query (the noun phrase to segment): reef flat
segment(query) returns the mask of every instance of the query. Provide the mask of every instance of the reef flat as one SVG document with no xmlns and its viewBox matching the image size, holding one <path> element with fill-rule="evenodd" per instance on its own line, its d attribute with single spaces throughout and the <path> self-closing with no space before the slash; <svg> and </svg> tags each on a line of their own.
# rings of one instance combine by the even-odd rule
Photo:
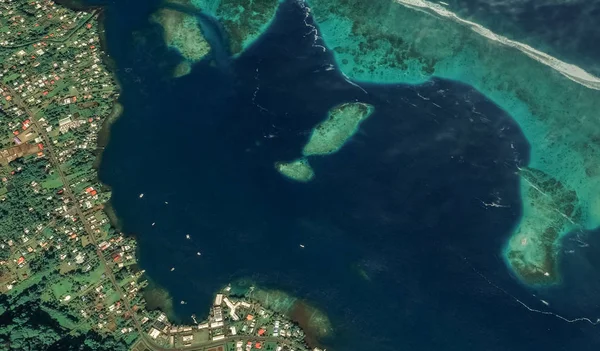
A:
<svg viewBox="0 0 600 351">
<path fill-rule="evenodd" d="M 530 46 L 497 34 L 478 24 L 461 18 L 441 5 L 422 0 L 397 0 L 397 2 L 409 7 L 417 9 L 421 8 L 431 12 L 438 16 L 442 16 L 471 28 L 475 32 L 489 39 L 500 43 L 507 46 L 514 47 L 535 60 L 556 70 L 570 79 L 578 83 L 593 89 L 600 90 L 600 79 L 575 65 L 567 63 L 545 53 Z"/>
<path fill-rule="evenodd" d="M 333 108 L 329 111 L 327 119 L 322 122 L 313 129 L 311 136 L 309 140 L 303 149 L 304 156 L 319 155 L 325 155 L 333 153 L 339 150 L 356 132 L 361 122 L 367 118 L 372 114 L 374 109 L 371 105 L 363 103 L 344 103 Z"/>
<path fill-rule="evenodd" d="M 259 288 L 253 286 L 247 291 L 246 296 L 257 301 L 266 308 L 282 314 L 290 318 L 299 324 L 301 328 L 305 331 L 309 344 L 314 345 L 317 340 L 327 336 L 331 336 L 332 328 L 329 318 L 325 314 L 315 307 L 283 291 Z"/>
<path fill-rule="evenodd" d="M 250 1 L 238 0 L 190 0 L 192 5 L 221 21 L 229 37 L 230 50 L 233 55 L 237 55 L 252 44 L 267 28 L 273 19 L 280 2 L 280 0 L 254 0 Z"/>
<path fill-rule="evenodd" d="M 312 168 L 308 162 L 305 158 L 301 158 L 290 162 L 278 162 L 274 165 L 278 172 L 287 177 L 296 181 L 304 182 L 308 182 L 314 178 L 314 172 Z"/>
<path fill-rule="evenodd" d="M 594 89 L 596 78 L 575 67 L 536 51 L 526 52 L 526 47 L 506 43 L 489 31 L 433 10 L 429 7 L 383 0 L 364 1 L 358 0 L 309 0 L 310 10 L 326 44 L 333 52 L 340 69 L 352 79 L 380 83 L 422 83 L 434 76 L 463 82 L 474 87 L 510 114 L 519 125 L 531 146 L 531 156 L 529 168 L 537 170 L 553 181 L 559 194 L 569 189 L 576 197 L 554 196 L 550 202 L 540 196 L 533 196 L 527 185 L 522 185 L 523 215 L 504 251 L 507 263 L 523 281 L 528 283 L 557 282 L 561 278 L 552 269 L 556 264 L 556 250 L 561 238 L 575 227 L 564 223 L 564 215 L 559 211 L 544 211 L 550 203 L 562 209 L 572 205 L 580 211 L 578 223 L 585 229 L 596 228 L 600 223 L 600 124 L 597 119 L 597 113 L 600 109 L 600 92 Z M 523 256 L 523 251 L 515 249 L 514 241 L 520 242 L 526 238 L 529 254 Z M 521 183 L 531 181 L 521 171 Z"/>
<path fill-rule="evenodd" d="M 176 67 L 174 73 L 175 77 L 183 76 L 189 73 L 191 69 L 191 63 L 199 61 L 205 57 L 210 51 L 210 46 L 202 33 L 196 17 L 177 10 L 162 8 L 152 15 L 152 19 L 157 23 L 161 25 L 164 31 L 163 37 L 166 45 L 177 50 L 185 60 Z"/>
<path fill-rule="evenodd" d="M 524 214 L 523 219 L 505 249 L 505 255 L 516 270 L 529 282 L 538 284 L 556 281 L 557 269 L 558 241 L 560 233 L 568 232 L 581 227 L 581 209 L 576 192 L 542 171 L 531 168 L 522 168 L 519 173 L 521 177 L 521 190 Z"/>
<path fill-rule="evenodd" d="M 356 133 L 361 122 L 368 118 L 374 112 L 374 106 L 365 103 L 354 102 L 350 103 L 343 103 L 329 110 L 327 118 L 323 121 L 313 128 L 311 135 L 302 152 L 305 157 L 289 162 L 277 162 L 274 167 L 283 175 L 293 180 L 303 182 L 308 182 L 314 178 L 314 172 L 306 157 L 318 155 L 327 155 L 336 152 L 343 147 L 346 142 Z"/>
</svg>

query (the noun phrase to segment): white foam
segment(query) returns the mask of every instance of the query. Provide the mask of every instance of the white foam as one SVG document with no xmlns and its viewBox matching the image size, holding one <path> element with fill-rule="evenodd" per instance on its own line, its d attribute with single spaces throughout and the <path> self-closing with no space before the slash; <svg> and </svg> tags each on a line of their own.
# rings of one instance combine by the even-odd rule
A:
<svg viewBox="0 0 600 351">
<path fill-rule="evenodd" d="M 501 35 L 494 33 L 490 30 L 476 23 L 462 19 L 452 12 L 440 5 L 423 0 L 395 0 L 400 4 L 407 7 L 415 9 L 428 9 L 440 16 L 448 18 L 467 26 L 479 34 L 489 39 L 517 49 L 524 53 L 535 60 L 554 69 L 573 81 L 592 89 L 600 90 L 600 79 L 575 65 L 567 63 L 527 45 L 507 38 Z"/>
</svg>

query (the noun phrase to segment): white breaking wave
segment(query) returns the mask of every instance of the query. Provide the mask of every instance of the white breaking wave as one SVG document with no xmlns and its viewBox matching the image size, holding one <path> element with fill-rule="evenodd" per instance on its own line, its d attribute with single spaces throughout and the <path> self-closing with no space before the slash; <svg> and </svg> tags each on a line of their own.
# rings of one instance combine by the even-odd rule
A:
<svg viewBox="0 0 600 351">
<path fill-rule="evenodd" d="M 440 5 L 423 0 L 394 0 L 398 3 L 404 6 L 415 9 L 428 9 L 440 16 L 445 17 L 467 26 L 477 33 L 489 39 L 517 49 L 524 53 L 535 60 L 559 72 L 571 80 L 592 89 L 600 90 L 600 79 L 575 65 L 567 63 L 527 45 L 507 38 L 501 35 L 494 33 L 490 30 L 476 23 L 462 19 L 452 12 Z"/>
</svg>

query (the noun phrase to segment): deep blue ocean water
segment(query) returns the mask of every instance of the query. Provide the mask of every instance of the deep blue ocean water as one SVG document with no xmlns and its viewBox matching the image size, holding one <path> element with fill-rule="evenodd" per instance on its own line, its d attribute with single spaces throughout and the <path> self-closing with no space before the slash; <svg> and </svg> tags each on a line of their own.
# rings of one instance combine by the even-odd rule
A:
<svg viewBox="0 0 600 351">
<path fill-rule="evenodd" d="M 527 165 L 529 147 L 514 120 L 470 87 L 437 79 L 420 86 L 362 84 L 363 91 L 330 67 L 334 63 L 331 54 L 314 47 L 303 22 L 304 14 L 292 1 L 282 6 L 270 30 L 237 60 L 228 60 L 216 27 L 210 40 L 217 44 L 215 59 L 197 64 L 190 75 L 179 79 L 169 78 L 179 56 L 163 46 L 160 29 L 147 20 L 156 3 L 132 0 L 105 4 L 106 45 L 122 87 L 123 117 L 115 124 L 100 168 L 100 178 L 114 189 L 112 201 L 126 231 L 137 237 L 142 268 L 177 301 L 186 300 L 188 305 L 176 305 L 176 312 L 184 320 L 193 313 L 205 316 L 215 290 L 237 278 L 250 278 L 268 288 L 282 289 L 319 307 L 330 317 L 336 333 L 324 343 L 334 350 L 596 350 L 600 344 L 600 328 L 583 321 L 572 323 L 559 318 L 597 317 L 600 309 L 600 236 L 582 232 L 565 240 L 565 250 L 576 250 L 562 259 L 563 284 L 555 288 L 531 289 L 521 286 L 509 272 L 501 256 L 502 245 L 520 216 L 517 165 Z M 274 162 L 298 157 L 312 127 L 324 118 L 332 106 L 357 99 L 374 105 L 376 110 L 342 151 L 324 158 L 310 158 L 317 177 L 307 185 L 282 178 L 273 168 Z M 505 207 L 485 206 L 495 202 Z M 358 271 L 367 273 L 368 281 Z"/>
</svg>

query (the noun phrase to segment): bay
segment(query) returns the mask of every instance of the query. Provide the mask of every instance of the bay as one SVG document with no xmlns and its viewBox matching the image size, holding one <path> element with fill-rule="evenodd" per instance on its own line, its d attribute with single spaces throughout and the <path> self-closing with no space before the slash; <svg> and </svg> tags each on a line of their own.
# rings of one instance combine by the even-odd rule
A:
<svg viewBox="0 0 600 351">
<path fill-rule="evenodd" d="M 336 70 L 332 55 L 318 46 L 304 21 L 304 12 L 292 1 L 283 4 L 270 30 L 235 61 L 222 57 L 227 48 L 216 26 L 213 41 L 215 55 L 194 66 L 190 75 L 175 80 L 169 77 L 180 56 L 163 45 L 160 28 L 147 20 L 159 2 L 129 1 L 104 3 L 107 50 L 122 88 L 123 116 L 113 125 L 100 170 L 100 178 L 114 189 L 112 203 L 127 233 L 137 236 L 141 266 L 153 280 L 167 289 L 175 301 L 186 300 L 187 305 L 176 305 L 176 312 L 183 322 L 192 314 L 206 315 L 215 290 L 232 281 L 246 277 L 265 287 L 280 289 L 313 303 L 330 317 L 335 331 L 324 343 L 334 350 L 531 350 L 588 350 L 600 345 L 599 334 L 589 321 L 573 319 L 597 316 L 599 299 L 598 260 L 598 235 L 580 232 L 567 237 L 563 265 L 564 283 L 547 289 L 521 286 L 503 263 L 502 247 L 521 213 L 516 170 L 528 162 L 529 145 L 512 119 L 478 92 L 457 82 L 434 80 L 420 86 L 359 84 L 349 81 Z M 376 111 L 337 154 L 309 159 L 317 175 L 311 183 L 295 183 L 275 172 L 274 162 L 298 158 L 313 126 L 325 118 L 328 110 L 338 104 L 357 100 L 374 105 Z"/>
</svg>

